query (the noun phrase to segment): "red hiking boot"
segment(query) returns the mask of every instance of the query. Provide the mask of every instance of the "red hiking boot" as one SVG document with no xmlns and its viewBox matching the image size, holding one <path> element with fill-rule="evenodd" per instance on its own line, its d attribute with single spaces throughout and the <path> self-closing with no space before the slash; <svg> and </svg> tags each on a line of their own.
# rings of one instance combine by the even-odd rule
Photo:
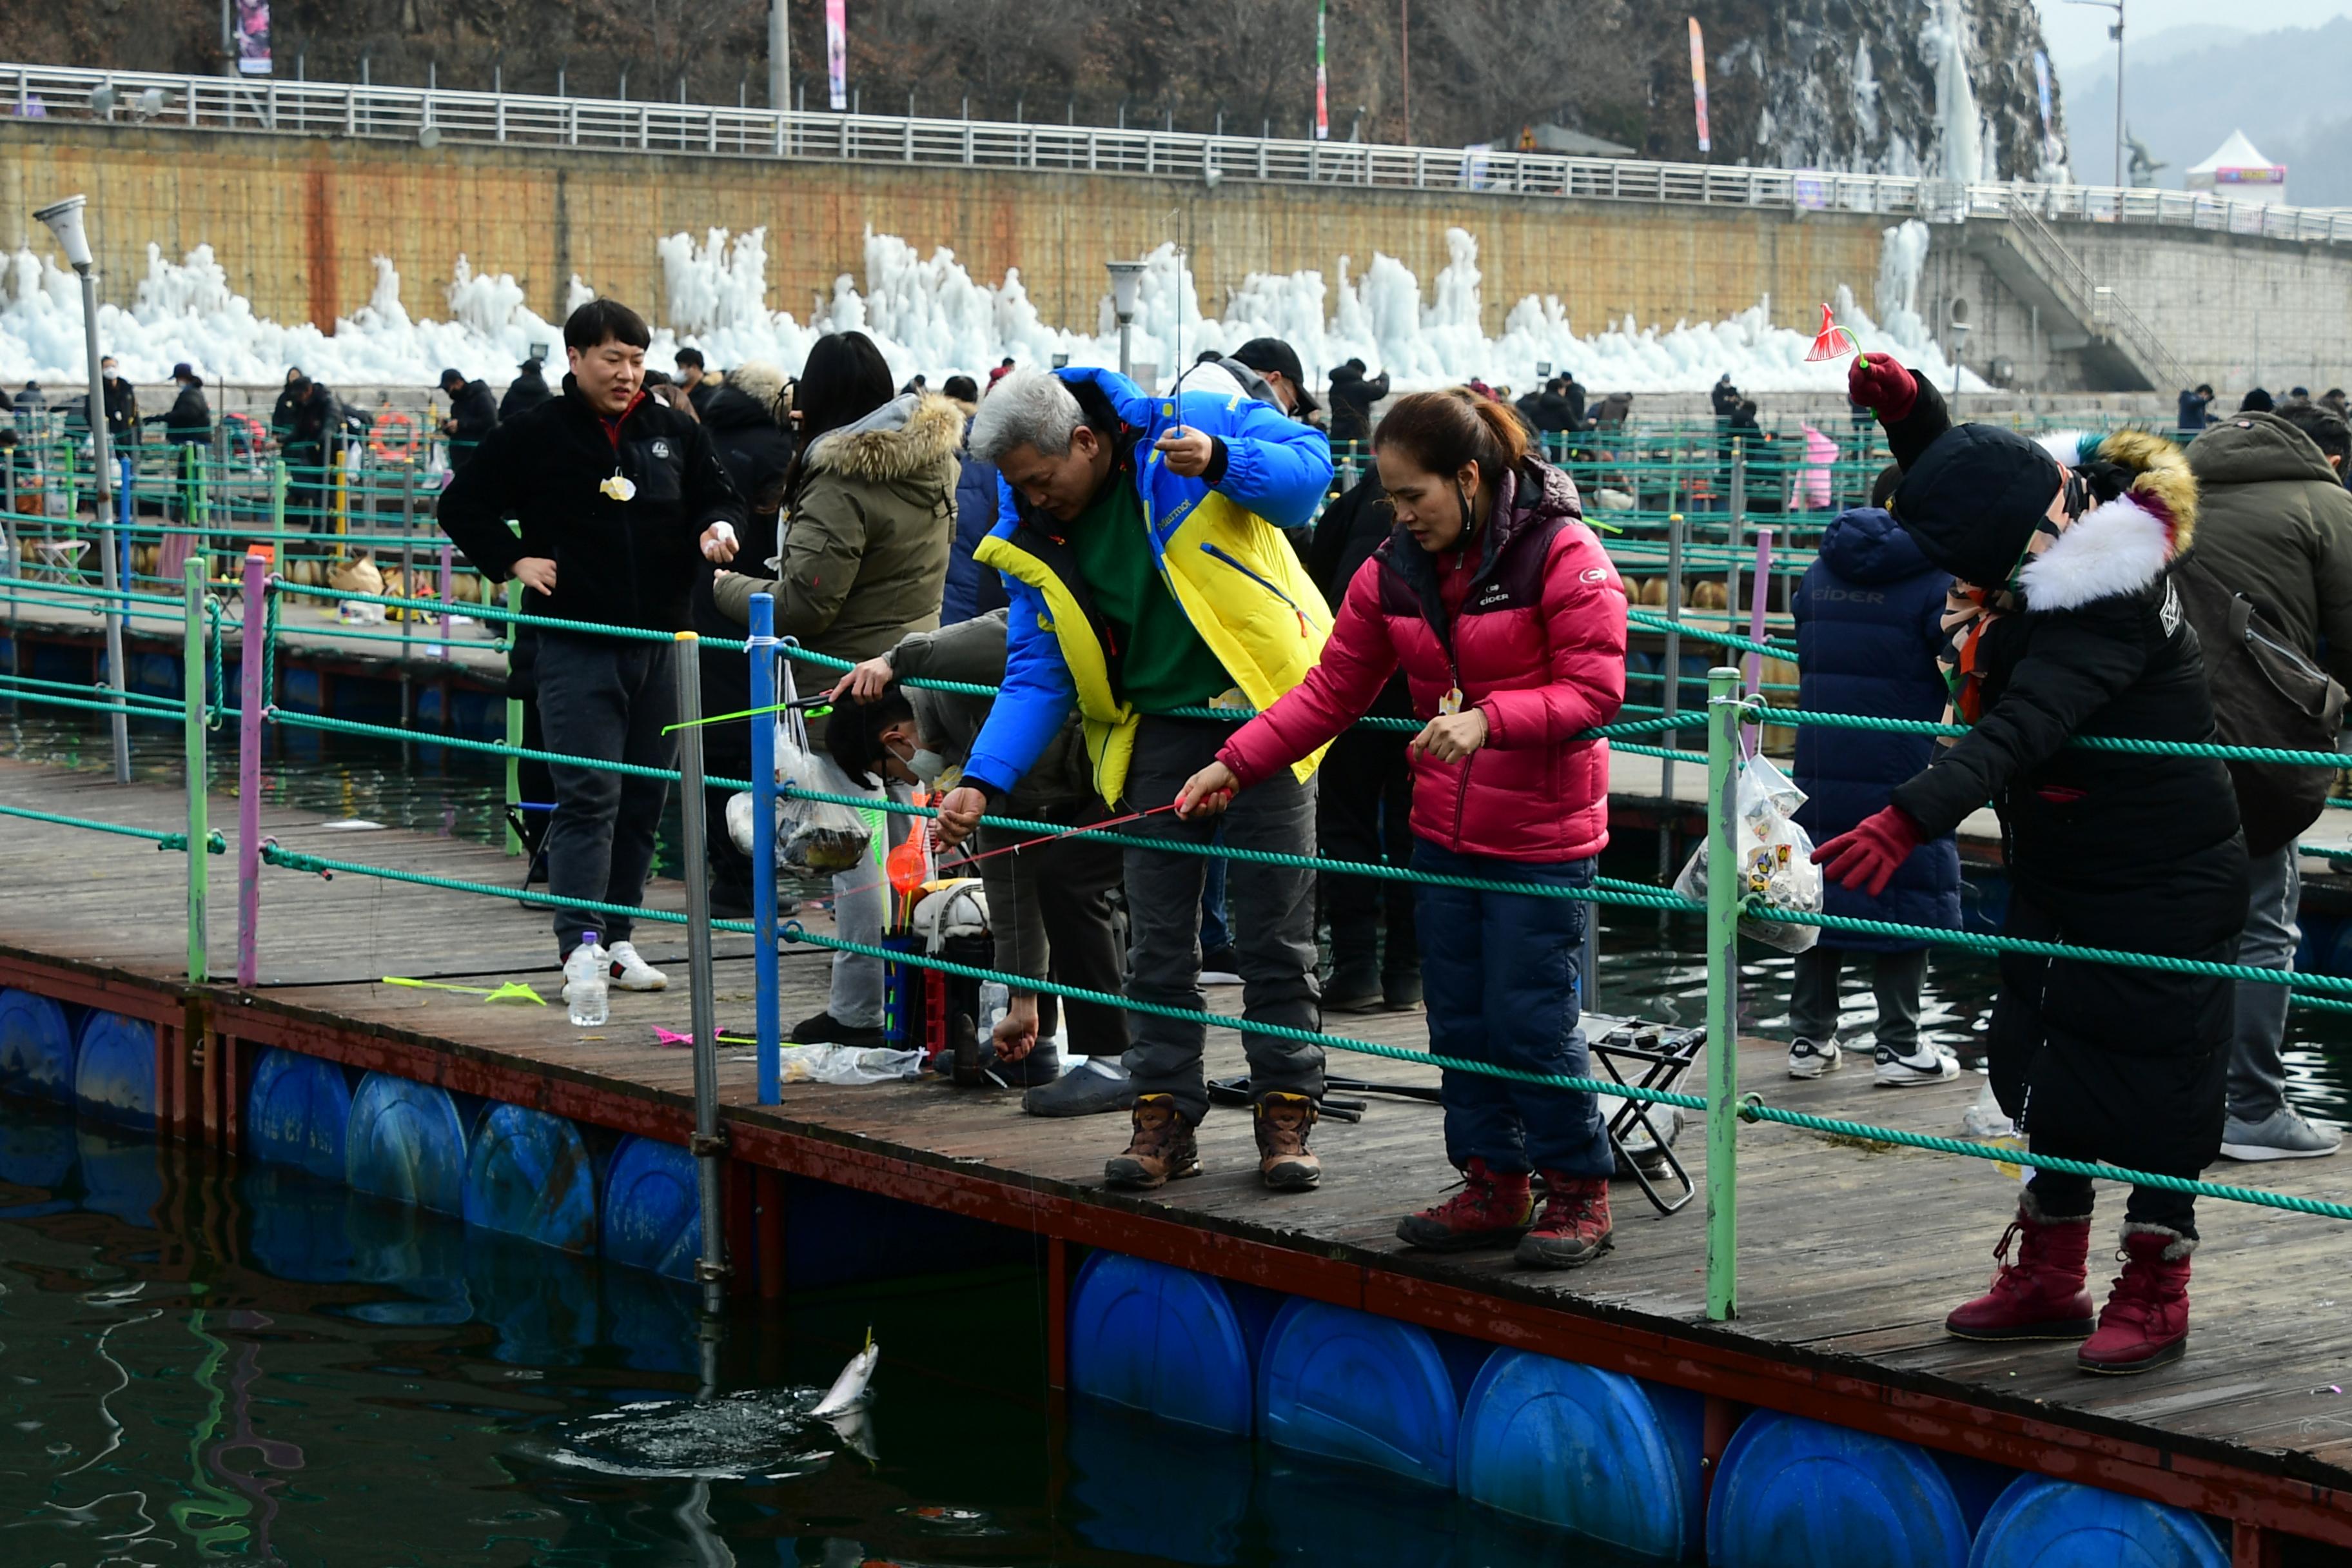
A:
<svg viewBox="0 0 2352 1568">
<path fill-rule="evenodd" d="M 1588 1264 L 1612 1247 L 1607 1178 L 1577 1177 L 1556 1172 L 1545 1172 L 1549 1195 L 1540 1217 L 1519 1243 L 1514 1256 L 1522 1266 L 1567 1269 Z"/>
<path fill-rule="evenodd" d="M 2084 1372 L 2105 1374 L 2133 1374 L 2180 1359 L 2184 1355 L 2189 1324 L 2188 1286 L 2196 1239 L 2158 1225 L 2126 1223 L 2122 1237 L 2124 1268 L 2104 1309 L 2099 1312 L 2097 1331 L 2078 1351 L 2078 1366 Z"/>
<path fill-rule="evenodd" d="M 2031 1189 L 2021 1197 L 2018 1215 L 1996 1247 L 1997 1271 L 1989 1292 L 1955 1309 L 1946 1319 L 1948 1334 L 1978 1341 L 2082 1339 L 2093 1333 L 2095 1304 L 2085 1284 L 2091 1217 L 2052 1218 L 2045 1215 Z M 2012 1239 L 2020 1241 L 2017 1262 L 2007 1260 Z"/>
<path fill-rule="evenodd" d="M 1471 1157 L 1463 1168 L 1465 1186 L 1445 1201 L 1400 1220 L 1396 1236 L 1412 1246 L 1435 1251 L 1452 1251 L 1514 1242 L 1528 1229 L 1533 1212 L 1529 1173 L 1493 1172 L 1482 1157 Z"/>
</svg>

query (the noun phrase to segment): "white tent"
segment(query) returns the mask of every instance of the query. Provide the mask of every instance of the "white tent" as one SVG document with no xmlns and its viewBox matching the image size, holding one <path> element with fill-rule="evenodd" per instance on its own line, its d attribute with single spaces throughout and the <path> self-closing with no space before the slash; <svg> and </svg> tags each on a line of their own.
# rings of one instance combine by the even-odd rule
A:
<svg viewBox="0 0 2352 1568">
<path fill-rule="evenodd" d="M 2286 201 L 2287 166 L 2266 160 L 2241 131 L 2233 130 L 2228 139 L 2210 155 L 2185 172 L 2185 185 L 2190 191 L 2210 191 L 2218 196 L 2238 201 L 2282 205 Z"/>
</svg>

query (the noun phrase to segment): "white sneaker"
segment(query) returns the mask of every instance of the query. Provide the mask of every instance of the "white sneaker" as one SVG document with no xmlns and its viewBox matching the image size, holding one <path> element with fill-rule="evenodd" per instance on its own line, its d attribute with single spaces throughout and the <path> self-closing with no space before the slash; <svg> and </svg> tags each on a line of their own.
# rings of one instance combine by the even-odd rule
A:
<svg viewBox="0 0 2352 1568">
<path fill-rule="evenodd" d="M 1841 1048 L 1834 1041 L 1822 1042 L 1798 1037 L 1792 1041 L 1788 1060 L 1788 1074 L 1791 1079 L 1816 1079 L 1839 1068 L 1842 1056 Z"/>
<path fill-rule="evenodd" d="M 651 992 L 665 990 L 668 984 L 666 974 L 647 964 L 630 942 L 624 941 L 612 944 L 607 951 L 609 977 L 612 984 L 620 989 L 634 992 Z"/>
<path fill-rule="evenodd" d="M 1881 1045 L 1874 1049 L 1874 1082 L 1883 1087 L 1909 1087 L 1949 1081 L 1958 1077 L 1959 1068 L 1956 1056 L 1937 1048 L 1924 1047 L 1911 1058 L 1898 1056 L 1892 1047 Z"/>
</svg>

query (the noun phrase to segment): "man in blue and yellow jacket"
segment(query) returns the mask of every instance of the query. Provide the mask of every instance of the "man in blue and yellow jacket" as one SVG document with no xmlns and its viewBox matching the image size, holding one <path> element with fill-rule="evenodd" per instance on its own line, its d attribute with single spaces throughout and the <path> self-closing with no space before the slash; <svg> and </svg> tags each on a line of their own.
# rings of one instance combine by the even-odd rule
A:
<svg viewBox="0 0 2352 1568">
<path fill-rule="evenodd" d="M 1103 798 L 1131 813 L 1170 807 L 1183 782 L 1212 760 L 1232 728 L 1206 708 L 1263 709 L 1297 683 L 1319 658 L 1331 614 L 1280 530 L 1310 522 L 1333 477 L 1327 438 L 1271 403 L 1221 390 L 1153 398 L 1116 373 L 1076 369 L 1008 374 L 983 400 L 969 437 L 973 455 L 1000 468 L 1000 520 L 974 558 L 1003 574 L 1012 603 L 1005 682 L 954 791 L 942 802 L 941 836 L 952 844 L 1023 774 L 1076 709 Z M 1319 1028 L 1312 872 L 1236 859 L 1228 869 L 1246 1021 L 1311 1031 Z M 1199 1172 L 1193 1130 L 1207 1110 L 1201 1025 L 1139 1014 L 1124 1067 L 1134 1094 L 1130 1145 L 1106 1168 L 1112 1184 L 1146 1189 Z M 1199 913 L 1206 861 L 1199 853 L 1129 848 L 1125 857 L 1133 1000 L 1201 1011 Z M 1307 1143 L 1324 1082 L 1321 1047 L 1244 1031 L 1263 1178 L 1277 1190 L 1313 1187 L 1320 1172 Z M 1230 847 L 1313 855 L 1313 758 L 1289 777 L 1248 792 L 1223 819 Z M 1205 847 L 1212 826 L 1158 810 L 1124 831 Z M 1120 1090 L 1108 1068 L 1098 1094 Z"/>
</svg>

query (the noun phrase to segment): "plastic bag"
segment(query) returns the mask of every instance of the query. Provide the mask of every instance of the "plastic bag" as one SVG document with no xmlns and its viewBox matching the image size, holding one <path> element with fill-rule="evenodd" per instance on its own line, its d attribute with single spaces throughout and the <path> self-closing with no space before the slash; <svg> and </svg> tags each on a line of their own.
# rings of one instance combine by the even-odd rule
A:
<svg viewBox="0 0 2352 1568">
<path fill-rule="evenodd" d="M 907 1079 L 920 1076 L 921 1049 L 894 1049 L 887 1047 L 857 1047 L 831 1044 L 784 1045 L 780 1049 L 780 1081 L 786 1084 L 810 1082 L 853 1086 Z M 733 1060 L 755 1060 L 756 1052 L 739 1053 Z"/>
<path fill-rule="evenodd" d="M 1758 754 L 1743 762 L 1738 782 L 1734 836 L 1742 854 L 1740 897 L 1761 894 L 1769 904 L 1798 912 L 1815 913 L 1823 909 L 1822 877 L 1811 859 L 1814 845 L 1792 816 L 1807 797 L 1769 759 Z M 1820 928 L 1781 921 L 1742 919 L 1738 925 L 1740 933 L 1790 953 L 1805 952 L 1819 941 Z M 1706 900 L 1710 838 L 1702 837 L 1673 886 L 1676 894 L 1701 903 Z"/>
<path fill-rule="evenodd" d="M 866 860 L 873 835 L 866 814 L 854 806 L 779 794 L 776 803 L 775 858 L 780 868 L 816 877 L 830 877 L 856 868 Z M 774 780 L 829 795 L 867 796 L 877 793 L 850 781 L 830 757 L 815 750 L 810 742 L 803 713 L 789 705 L 776 727 Z M 751 854 L 754 804 L 746 791 L 730 798 L 724 816 L 730 837 L 742 853 Z M 779 700 L 788 705 L 797 700 L 790 660 L 778 660 Z"/>
</svg>

